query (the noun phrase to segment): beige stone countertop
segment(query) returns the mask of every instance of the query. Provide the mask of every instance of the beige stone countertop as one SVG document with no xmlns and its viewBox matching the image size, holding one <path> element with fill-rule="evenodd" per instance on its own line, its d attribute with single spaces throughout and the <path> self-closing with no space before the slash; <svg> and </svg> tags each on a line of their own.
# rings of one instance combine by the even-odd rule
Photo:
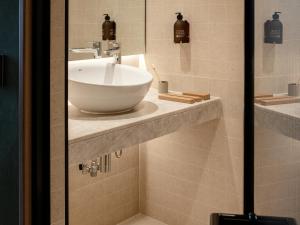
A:
<svg viewBox="0 0 300 225">
<path fill-rule="evenodd" d="M 287 136 L 295 139 L 300 140 L 300 103 L 290 103 L 292 104 L 287 104 L 268 106 L 263 106 L 259 104 L 255 104 L 255 121 L 256 125 L 264 127 L 270 129 L 275 130 Z"/>
<path fill-rule="evenodd" d="M 175 114 L 180 112 L 192 110 L 201 108 L 211 104 L 215 104 L 221 100 L 216 97 L 212 97 L 211 100 L 201 102 L 193 104 L 189 104 L 176 102 L 167 101 L 158 99 L 158 95 L 156 89 L 151 89 L 148 94 L 142 102 L 132 111 L 128 113 L 116 115 L 104 115 L 88 114 L 80 112 L 77 108 L 70 104 L 69 105 L 69 143 L 77 142 L 104 134 L 110 132 L 112 132 L 116 129 L 122 129 L 134 126 L 140 123 L 144 123 L 163 117 L 167 117 L 168 115 Z"/>
<path fill-rule="evenodd" d="M 183 126 L 190 126 L 197 123 L 201 123 L 220 118 L 222 114 L 222 106 L 220 98 L 211 96 L 211 100 L 204 101 L 192 104 L 188 104 L 168 101 L 158 99 L 158 95 L 157 90 L 151 89 L 143 101 L 132 111 L 126 114 L 112 115 L 96 115 L 83 113 L 73 106 L 69 104 L 69 143 L 70 161 L 73 162 L 84 159 L 89 159 L 99 154 L 112 152 L 151 140 L 158 137 L 174 132 Z"/>
</svg>

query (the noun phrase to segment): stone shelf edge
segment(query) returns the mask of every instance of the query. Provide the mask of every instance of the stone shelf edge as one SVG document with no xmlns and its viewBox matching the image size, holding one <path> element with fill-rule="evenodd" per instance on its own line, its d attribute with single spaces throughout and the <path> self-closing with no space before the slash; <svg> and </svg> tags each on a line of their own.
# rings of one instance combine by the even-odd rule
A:
<svg viewBox="0 0 300 225">
<path fill-rule="evenodd" d="M 133 122 L 132 121 L 127 124 L 122 123 L 120 127 L 116 126 L 108 131 L 99 128 L 100 132 L 91 135 L 91 134 L 69 141 L 69 163 L 72 164 L 93 159 L 101 154 L 113 152 L 151 140 L 176 131 L 184 126 L 191 126 L 191 125 L 204 123 L 221 117 L 222 113 L 222 106 L 220 98 L 212 97 L 213 99 L 191 105 L 171 102 L 167 102 L 160 100 L 153 100 L 152 103 L 158 105 L 158 112 L 159 108 L 162 104 L 171 105 L 173 110 L 168 110 L 164 113 L 157 114 L 153 113 L 153 116 L 147 117 L 144 121 L 141 117 Z M 178 104 L 178 109 L 173 108 Z M 151 99 L 148 98 L 147 101 L 151 101 Z"/>
<path fill-rule="evenodd" d="M 274 130 L 288 137 L 298 140 L 300 140 L 300 103 L 293 103 L 295 104 L 290 104 L 271 106 L 262 106 L 255 103 L 255 125 L 263 127 L 269 129 Z"/>
</svg>

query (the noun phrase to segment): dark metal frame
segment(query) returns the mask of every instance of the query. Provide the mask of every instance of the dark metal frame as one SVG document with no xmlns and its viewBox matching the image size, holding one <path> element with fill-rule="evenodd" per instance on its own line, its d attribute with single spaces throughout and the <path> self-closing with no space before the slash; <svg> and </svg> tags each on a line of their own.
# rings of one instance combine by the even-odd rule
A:
<svg viewBox="0 0 300 225">
<path fill-rule="evenodd" d="M 50 193 L 51 191 L 50 182 L 50 101 L 50 36 L 51 22 L 50 0 L 32 0 L 32 63 L 32 123 L 32 182 L 32 224 L 51 224 L 51 208 Z M 65 102 L 65 185 L 65 225 L 69 224 L 68 189 L 68 104 L 67 100 Z M 68 0 L 65 0 L 65 87 L 65 100 L 68 99 L 68 78 L 67 74 L 68 68 Z"/>
<path fill-rule="evenodd" d="M 254 75 L 255 39 L 254 41 L 255 27 L 254 25 L 255 21 L 255 0 L 244 0 L 245 8 L 245 30 L 244 47 L 245 53 L 244 60 L 245 68 L 244 75 L 245 73 L 244 84 L 244 105 L 245 103 L 244 110 L 244 214 L 247 215 L 254 212 Z"/>
<path fill-rule="evenodd" d="M 32 223 L 37 225 L 42 224 L 50 225 L 51 221 L 50 210 L 50 5 L 50 0 L 45 0 L 41 1 L 37 0 L 32 0 Z"/>
<path fill-rule="evenodd" d="M 23 191 L 24 189 L 23 178 L 24 180 L 23 173 L 23 168 L 24 164 L 23 159 L 24 154 L 23 147 L 23 140 L 24 136 L 23 131 L 23 124 L 24 118 L 23 113 L 24 113 L 23 109 L 24 103 L 23 98 L 23 96 L 24 72 L 23 70 L 24 66 L 24 20 L 23 22 L 24 16 L 24 2 L 23 0 L 19 0 L 19 56 L 19 85 L 18 89 L 19 93 L 18 100 L 19 98 L 19 108 L 18 112 L 19 122 L 19 135 L 18 133 L 19 139 L 19 225 L 23 224 L 24 216 L 25 218 L 23 209 L 24 205 L 24 195 Z M 0 88 L 3 87 L 4 83 L 4 70 L 5 60 L 4 56 L 1 58 L 2 62 L 2 69 L 0 77 L 1 81 L 0 82 Z"/>
</svg>

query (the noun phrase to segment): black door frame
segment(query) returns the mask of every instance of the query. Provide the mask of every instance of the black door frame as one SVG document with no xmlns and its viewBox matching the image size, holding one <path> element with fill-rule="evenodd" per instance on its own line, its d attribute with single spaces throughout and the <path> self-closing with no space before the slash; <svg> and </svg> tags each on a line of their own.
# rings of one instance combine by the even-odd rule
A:
<svg viewBox="0 0 300 225">
<path fill-rule="evenodd" d="M 254 164 L 254 72 L 255 64 L 254 65 L 255 54 L 255 0 L 244 0 L 245 7 L 245 11 L 244 46 L 244 101 L 244 179 L 244 214 L 247 215 L 254 212 L 254 170 L 253 172 Z"/>
<path fill-rule="evenodd" d="M 50 199 L 50 12 L 51 4 L 50 0 L 32 0 L 32 26 L 31 30 L 32 40 L 32 45 L 31 49 L 32 53 L 32 106 L 32 183 L 32 196 L 31 200 L 32 210 L 31 220 L 33 225 L 47 224 L 51 224 Z"/>
<path fill-rule="evenodd" d="M 50 180 L 51 176 L 50 171 L 50 111 L 50 61 L 51 15 L 51 0 L 32 0 L 32 63 L 32 149 L 32 224 L 51 224 L 51 205 L 50 192 L 51 194 Z M 68 0 L 65 0 L 65 100 L 65 175 L 65 225 L 69 224 L 68 189 L 68 109 L 68 78 L 67 74 L 68 68 Z"/>
<path fill-rule="evenodd" d="M 51 192 L 50 181 L 51 177 L 50 170 L 51 161 L 50 156 L 50 70 L 51 14 L 51 0 L 31 0 L 32 9 L 32 25 L 31 29 L 32 43 L 31 41 L 32 61 L 32 103 L 31 107 L 32 115 L 32 169 L 31 188 L 32 192 L 31 201 L 32 210 L 31 215 L 33 225 L 51 224 Z M 65 225 L 69 224 L 68 215 L 69 217 L 68 208 L 68 148 L 68 104 L 67 100 L 65 102 L 65 188 Z M 68 68 L 68 0 L 65 0 L 65 87 L 65 100 L 68 99 L 68 78 L 67 74 Z"/>
</svg>

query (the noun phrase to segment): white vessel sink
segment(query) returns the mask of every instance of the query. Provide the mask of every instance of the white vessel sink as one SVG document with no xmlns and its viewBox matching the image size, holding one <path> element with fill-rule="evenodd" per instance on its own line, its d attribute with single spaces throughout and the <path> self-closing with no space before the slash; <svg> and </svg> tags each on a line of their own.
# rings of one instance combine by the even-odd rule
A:
<svg viewBox="0 0 300 225">
<path fill-rule="evenodd" d="M 101 61 L 101 59 L 94 59 L 92 60 L 87 60 L 73 61 L 69 62 L 69 101 L 80 110 L 85 112 L 105 114 L 121 113 L 132 110 L 137 104 L 141 102 L 149 90 L 151 83 L 153 79 L 151 74 L 144 70 L 129 66 L 109 63 Z"/>
</svg>

